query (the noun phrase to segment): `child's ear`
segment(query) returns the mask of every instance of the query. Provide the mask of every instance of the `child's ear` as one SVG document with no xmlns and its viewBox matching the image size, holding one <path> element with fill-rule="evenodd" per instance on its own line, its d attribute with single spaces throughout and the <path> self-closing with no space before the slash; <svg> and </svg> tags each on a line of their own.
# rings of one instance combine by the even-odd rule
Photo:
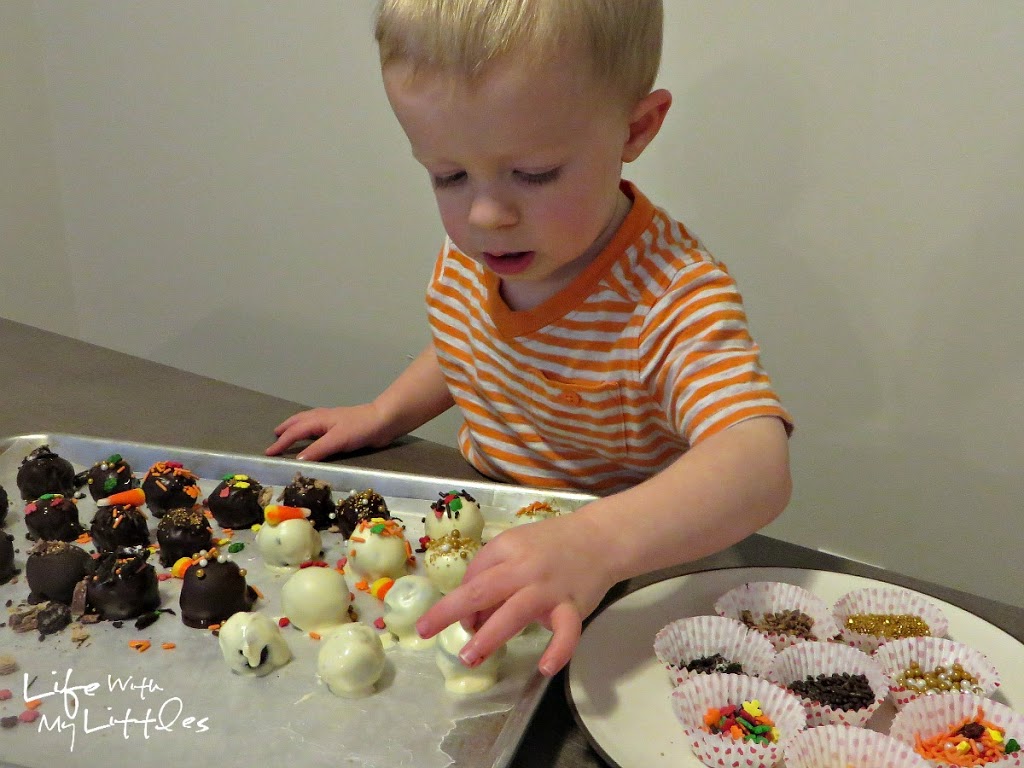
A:
<svg viewBox="0 0 1024 768">
<path fill-rule="evenodd" d="M 661 127 L 672 102 L 670 91 L 663 89 L 658 89 L 653 91 L 639 101 L 630 112 L 629 121 L 629 134 L 622 153 L 622 162 L 631 162 L 639 157 L 648 144 L 655 138 Z"/>
</svg>

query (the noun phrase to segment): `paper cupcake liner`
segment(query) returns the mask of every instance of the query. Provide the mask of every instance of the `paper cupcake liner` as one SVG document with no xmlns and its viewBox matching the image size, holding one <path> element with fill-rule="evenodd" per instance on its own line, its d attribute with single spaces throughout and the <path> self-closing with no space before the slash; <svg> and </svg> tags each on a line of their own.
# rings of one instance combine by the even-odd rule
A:
<svg viewBox="0 0 1024 768">
<path fill-rule="evenodd" d="M 844 641 L 870 654 L 881 644 L 888 641 L 886 637 L 855 632 L 845 627 L 848 616 L 864 614 L 909 614 L 917 616 L 927 622 L 932 637 L 944 637 L 948 631 L 948 620 L 938 606 L 920 594 L 896 587 L 877 587 L 854 590 L 839 599 L 832 608 L 836 623 L 840 626 Z"/>
<path fill-rule="evenodd" d="M 782 746 L 787 737 L 805 728 L 806 716 L 799 699 L 791 693 L 764 679 L 745 675 L 712 673 L 693 676 L 671 692 L 671 699 L 673 710 L 684 731 L 693 752 L 705 765 L 717 767 L 772 768 L 783 758 Z M 710 733 L 704 730 L 703 718 L 709 708 L 734 704 L 741 707 L 744 702 L 757 700 L 763 712 L 773 720 L 780 733 L 779 741 L 767 745 L 736 740 L 727 735 Z"/>
<path fill-rule="evenodd" d="M 684 666 L 691 661 L 717 653 L 729 660 L 741 664 L 745 675 L 760 676 L 767 671 L 775 654 L 774 646 L 759 633 L 750 630 L 737 620 L 715 615 L 684 618 L 670 623 L 656 634 L 654 648 L 657 657 L 665 667 L 672 685 L 678 685 L 693 676 L 702 673 L 688 671 Z"/>
<path fill-rule="evenodd" d="M 930 763 L 915 752 L 913 748 L 887 735 L 861 728 L 838 725 L 821 725 L 798 732 L 784 742 L 785 764 L 787 768 L 848 768 L 853 765 L 865 768 L 929 768 Z"/>
<path fill-rule="evenodd" d="M 739 620 L 742 611 L 749 610 L 757 620 L 766 613 L 795 610 L 805 613 L 814 620 L 812 630 L 817 640 L 827 640 L 839 634 L 839 628 L 828 605 L 816 595 L 797 585 L 775 582 L 750 582 L 733 589 L 719 597 L 713 606 L 717 614 Z M 803 641 L 799 636 L 784 633 L 762 632 L 778 651 Z"/>
<path fill-rule="evenodd" d="M 797 694 L 805 708 L 809 725 L 836 724 L 858 726 L 864 726 L 888 695 L 890 682 L 878 663 L 871 657 L 855 648 L 837 643 L 803 642 L 782 651 L 775 657 L 766 679 L 787 688 L 792 682 L 821 674 L 845 673 L 865 675 L 875 697 L 866 707 L 855 710 L 836 709 Z"/>
<path fill-rule="evenodd" d="M 912 700 L 926 694 L 899 685 L 895 678 L 916 661 L 923 671 L 928 672 L 939 666 L 949 667 L 954 663 L 958 663 L 977 680 L 977 685 L 982 691 L 973 691 L 977 696 L 988 697 L 1001 685 L 998 671 L 992 663 L 983 653 L 972 647 L 949 639 L 932 637 L 919 637 L 888 641 L 880 646 L 872 656 L 890 679 L 890 694 L 897 708 L 901 708 Z"/>
<path fill-rule="evenodd" d="M 1020 743 L 1024 743 L 1024 715 L 1000 703 L 971 694 L 958 693 L 921 696 L 911 701 L 898 712 L 890 729 L 890 736 L 903 743 L 914 746 L 916 734 L 927 739 L 953 726 L 966 718 L 975 716 L 980 706 L 983 711 L 984 719 L 1004 730 L 1006 739 L 1014 738 Z M 1022 765 L 1023 753 L 1018 751 L 986 765 L 1010 768 Z M 929 761 L 936 765 L 948 765 L 942 761 Z"/>
</svg>

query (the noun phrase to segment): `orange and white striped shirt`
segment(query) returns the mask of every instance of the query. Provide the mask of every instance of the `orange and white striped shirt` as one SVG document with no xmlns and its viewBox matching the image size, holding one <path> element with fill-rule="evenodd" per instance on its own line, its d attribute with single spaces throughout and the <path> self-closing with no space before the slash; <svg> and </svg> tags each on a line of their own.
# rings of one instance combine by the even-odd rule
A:
<svg viewBox="0 0 1024 768">
<path fill-rule="evenodd" d="M 449 239 L 442 248 L 426 295 L 436 356 L 451 392 L 465 419 L 458 436 L 461 452 L 476 469 L 493 478 L 525 485 L 605 494 L 627 488 L 661 471 L 698 441 L 749 418 L 770 415 L 791 423 L 761 366 L 758 346 L 750 337 L 738 289 L 723 265 L 715 261 L 683 226 L 656 207 L 631 184 L 622 187 L 634 201 L 629 214 L 609 244 L 571 285 L 530 311 L 511 311 L 499 295 L 499 277 L 459 251 Z"/>
</svg>

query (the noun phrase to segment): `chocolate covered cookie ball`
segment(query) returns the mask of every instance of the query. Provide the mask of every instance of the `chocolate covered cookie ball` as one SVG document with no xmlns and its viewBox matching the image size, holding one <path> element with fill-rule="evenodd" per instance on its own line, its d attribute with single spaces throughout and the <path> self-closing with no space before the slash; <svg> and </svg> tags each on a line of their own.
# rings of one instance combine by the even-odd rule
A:
<svg viewBox="0 0 1024 768">
<path fill-rule="evenodd" d="M 133 618 L 157 609 L 161 605 L 155 568 L 147 562 L 150 550 L 143 548 L 134 548 L 102 555 L 98 561 L 95 571 L 87 580 L 87 602 L 103 619 L 118 620 Z"/>
<path fill-rule="evenodd" d="M 116 453 L 96 463 L 82 474 L 85 484 L 94 500 L 105 498 L 113 494 L 128 490 L 134 487 L 135 481 L 130 465 L 118 454 Z"/>
<path fill-rule="evenodd" d="M 45 494 L 25 507 L 25 522 L 29 540 L 49 540 L 74 541 L 85 531 L 79 520 L 79 514 L 76 499 L 59 494 Z"/>
<path fill-rule="evenodd" d="M 250 610 L 257 598 L 255 590 L 246 583 L 246 571 L 214 549 L 205 557 L 197 560 L 185 572 L 179 601 L 182 622 L 187 626 L 195 628 L 205 628 L 215 624 L 220 624 L 237 612 Z"/>
<path fill-rule="evenodd" d="M 16 482 L 23 500 L 30 501 L 49 493 L 55 493 L 70 496 L 74 493 L 75 472 L 71 463 L 50 450 L 47 444 L 35 449 L 22 461 L 17 473 Z"/>
<path fill-rule="evenodd" d="M 350 537 L 360 522 L 374 518 L 389 519 L 391 516 L 385 500 L 380 494 L 370 488 L 362 491 L 352 493 L 338 503 L 338 513 L 337 524 L 341 533 L 346 539 Z"/>
<path fill-rule="evenodd" d="M 206 500 L 206 505 L 216 521 L 222 528 L 233 529 L 248 528 L 263 521 L 263 509 L 271 500 L 273 492 L 271 488 L 265 488 L 256 480 L 245 474 L 229 474 L 224 476 L 220 482 Z"/>
<path fill-rule="evenodd" d="M 59 541 L 40 541 L 29 551 L 26 563 L 26 577 L 30 590 L 29 602 L 40 602 L 44 600 L 51 600 L 70 605 L 76 584 L 92 572 L 94 559 L 83 549 L 73 544 Z"/>
<path fill-rule="evenodd" d="M 151 542 L 148 524 L 148 516 L 141 508 L 130 504 L 115 504 L 99 507 L 91 522 L 90 534 L 97 549 L 102 552 L 115 552 L 119 549 L 137 546 L 147 547 Z"/>
<path fill-rule="evenodd" d="M 209 551 L 213 545 L 213 533 L 212 528 L 201 507 L 195 506 L 187 508 L 170 509 L 159 521 L 156 534 L 160 549 L 159 561 L 163 566 L 169 567 L 182 557 L 192 557 L 203 551 Z"/>
<path fill-rule="evenodd" d="M 6 583 L 11 578 L 19 572 L 14 563 L 14 553 L 13 536 L 4 532 L 0 531 L 0 584 Z"/>
<path fill-rule="evenodd" d="M 332 487 L 328 483 L 297 473 L 292 482 L 284 488 L 280 497 L 284 505 L 309 509 L 311 513 L 309 519 L 318 530 L 323 530 L 335 525 L 338 516 L 332 494 Z"/>
<path fill-rule="evenodd" d="M 170 509 L 194 506 L 197 502 L 200 494 L 197 476 L 183 467 L 181 463 L 172 461 L 156 462 L 147 472 L 142 482 L 142 487 L 149 510 L 155 517 L 160 518 Z"/>
</svg>

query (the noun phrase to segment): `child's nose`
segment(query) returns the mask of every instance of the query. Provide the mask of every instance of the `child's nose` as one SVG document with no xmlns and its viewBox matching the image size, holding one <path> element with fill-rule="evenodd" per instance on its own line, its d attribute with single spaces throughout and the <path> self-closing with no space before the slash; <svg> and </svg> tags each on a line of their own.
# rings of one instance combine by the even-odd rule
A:
<svg viewBox="0 0 1024 768">
<path fill-rule="evenodd" d="M 513 205 L 491 194 L 484 193 L 474 196 L 469 213 L 469 223 L 473 226 L 485 229 L 494 229 L 503 228 L 515 225 L 518 221 L 518 213 Z"/>
</svg>

